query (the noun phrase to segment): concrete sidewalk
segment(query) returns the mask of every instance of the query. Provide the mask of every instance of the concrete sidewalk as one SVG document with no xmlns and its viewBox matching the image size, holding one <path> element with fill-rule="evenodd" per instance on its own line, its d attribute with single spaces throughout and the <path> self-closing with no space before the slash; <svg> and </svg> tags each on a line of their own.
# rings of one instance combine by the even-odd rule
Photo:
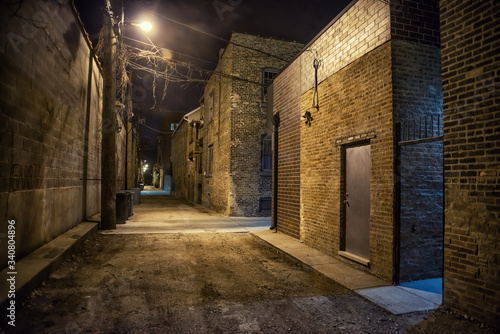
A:
<svg viewBox="0 0 500 334">
<path fill-rule="evenodd" d="M 11 277 L 15 277 L 15 300 L 19 302 L 45 281 L 49 277 L 51 273 L 58 269 L 64 260 L 69 257 L 84 240 L 97 231 L 98 222 L 90 220 L 82 223 L 57 237 L 17 262 L 14 268 L 6 268 L 0 272 L 0 305 L 4 306 L 9 302 L 8 293 L 10 288 L 6 278 Z"/>
<path fill-rule="evenodd" d="M 399 286 L 393 286 L 381 279 L 363 271 L 356 269 L 341 261 L 314 249 L 295 239 L 281 233 L 278 233 L 268 230 L 253 233 L 258 237 L 316 270 L 335 281 L 390 312 L 394 314 L 400 314 L 437 309 L 441 303 L 441 294 L 431 292 L 416 288 Z"/>
</svg>

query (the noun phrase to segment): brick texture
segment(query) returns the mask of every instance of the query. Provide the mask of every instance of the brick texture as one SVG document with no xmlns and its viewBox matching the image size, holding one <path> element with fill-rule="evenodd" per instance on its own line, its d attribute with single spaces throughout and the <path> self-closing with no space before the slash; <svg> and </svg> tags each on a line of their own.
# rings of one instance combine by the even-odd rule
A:
<svg viewBox="0 0 500 334">
<path fill-rule="evenodd" d="M 0 109 L 0 122 L 2 126 L 0 140 L 0 233 L 5 236 L 7 219 L 16 220 L 16 254 L 17 260 L 100 210 L 100 150 L 101 124 L 100 117 L 102 88 L 102 81 L 98 63 L 90 59 L 90 50 L 79 22 L 71 4 L 60 5 L 56 2 L 25 1 L 15 16 L 4 2 L 0 7 L 0 17 L 3 23 L 0 34 Z M 6 238 L 1 238 L 1 268 L 6 264 Z M 90 74 L 91 82 L 89 87 L 89 64 L 93 64 Z M 38 22 L 36 27 L 31 22 Z"/>
<path fill-rule="evenodd" d="M 400 187 L 399 268 L 399 276 L 400 282 L 442 277 L 443 207 L 443 192 L 442 188 L 443 168 L 442 141 L 401 146 L 399 161 L 400 166 L 396 181 Z M 442 135 L 442 100 L 440 54 L 440 48 L 421 41 L 414 42 L 404 39 L 392 39 L 393 99 L 395 122 L 402 125 L 398 140 L 402 141 Z"/>
<path fill-rule="evenodd" d="M 406 9 L 401 13 L 397 13 L 401 8 L 378 1 L 360 1 L 354 3 L 316 39 L 307 46 L 307 50 L 294 60 L 273 82 L 274 113 L 280 114 L 278 154 L 278 196 L 276 200 L 278 229 L 328 254 L 336 256 L 338 252 L 345 249 L 344 240 L 343 171 L 345 167 L 342 158 L 345 146 L 370 142 L 371 152 L 371 186 L 369 266 L 363 268 L 389 281 L 396 279 L 396 244 L 395 232 L 397 200 L 395 193 L 398 180 L 395 155 L 396 125 L 402 120 L 435 113 L 435 120 L 441 116 L 440 64 L 437 1 L 399 3 Z M 409 163 L 415 156 L 415 161 L 410 166 L 417 167 L 420 160 L 416 157 L 433 155 L 437 168 L 421 178 L 429 177 L 429 191 L 435 191 L 439 186 L 441 153 L 439 147 L 422 150 L 404 158 Z M 319 110 L 312 108 L 314 76 L 313 61 L 315 57 L 323 62 L 318 71 Z M 442 230 L 442 216 L 426 212 L 427 207 L 423 205 L 415 215 L 433 216 L 432 223 L 436 230 Z M 442 243 L 442 233 L 421 234 L 424 240 L 434 246 Z M 311 126 L 306 125 L 302 116 L 309 110 L 314 118 Z M 402 19 L 409 21 L 395 30 L 392 25 Z M 438 256 L 435 268 L 430 277 L 440 270 Z M 423 35 L 418 38 L 409 33 L 415 30 Z M 418 198 L 405 203 L 413 207 Z M 411 250 L 409 245 L 403 245 L 409 255 Z M 409 272 L 416 277 L 416 270 L 412 268 Z M 433 209 L 439 213 L 440 206 Z M 437 245 L 435 252 L 441 251 Z"/>
<path fill-rule="evenodd" d="M 216 72 L 220 73 L 212 76 L 206 86 L 204 93 L 203 116 L 203 148 L 204 170 L 208 171 L 208 148 L 213 145 L 213 175 L 207 175 L 203 183 L 203 202 L 232 216 L 253 216 L 270 215 L 270 212 L 259 211 L 259 199 L 271 197 L 271 175 L 261 174 L 261 139 L 263 135 L 269 135 L 267 120 L 267 106 L 262 101 L 262 69 L 267 68 L 280 69 L 299 52 L 303 45 L 299 43 L 283 41 L 245 34 L 233 33 L 230 44 L 222 52 Z M 213 96 L 213 117 L 209 116 L 210 97 Z"/>
<path fill-rule="evenodd" d="M 498 43 L 500 39 L 499 22 L 500 7 L 497 1 L 440 1 L 443 81 L 444 153 L 445 187 L 444 299 L 445 305 L 485 322 L 500 329 L 500 266 L 498 253 L 499 245 L 500 201 L 500 133 L 499 92 L 500 56 Z"/>
</svg>

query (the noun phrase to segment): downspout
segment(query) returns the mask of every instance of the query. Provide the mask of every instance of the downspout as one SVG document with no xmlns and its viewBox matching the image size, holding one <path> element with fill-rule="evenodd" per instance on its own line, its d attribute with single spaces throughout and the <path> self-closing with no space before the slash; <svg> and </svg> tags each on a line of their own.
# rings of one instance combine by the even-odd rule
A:
<svg viewBox="0 0 500 334">
<path fill-rule="evenodd" d="M 272 224 L 270 229 L 275 229 L 276 234 L 278 231 L 278 221 L 277 217 L 278 211 L 278 145 L 278 137 L 279 139 L 278 131 L 280 124 L 280 120 L 279 113 L 276 113 L 272 119 L 272 123 L 274 127 L 274 134 L 273 143 L 274 141 L 273 150 L 273 171 L 272 175 L 273 179 L 273 203 Z"/>
<path fill-rule="evenodd" d="M 84 136 L 83 169 L 83 173 L 82 177 L 83 181 L 82 208 L 82 218 L 85 219 L 87 218 L 87 206 L 88 184 L 89 144 L 90 121 L 92 96 L 92 82 L 93 66 L 94 56 L 93 49 L 90 48 L 89 60 L 87 85 L 86 108 L 85 131 Z"/>
</svg>

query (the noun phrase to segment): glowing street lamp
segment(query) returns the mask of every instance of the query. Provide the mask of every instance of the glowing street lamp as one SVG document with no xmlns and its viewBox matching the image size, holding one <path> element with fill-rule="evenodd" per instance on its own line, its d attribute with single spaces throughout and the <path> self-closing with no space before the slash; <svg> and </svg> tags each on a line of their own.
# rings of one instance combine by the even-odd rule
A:
<svg viewBox="0 0 500 334">
<path fill-rule="evenodd" d="M 145 21 L 144 22 L 138 23 L 132 23 L 132 25 L 137 26 L 142 29 L 142 30 L 147 32 L 151 31 L 153 26 L 151 22 Z"/>
</svg>

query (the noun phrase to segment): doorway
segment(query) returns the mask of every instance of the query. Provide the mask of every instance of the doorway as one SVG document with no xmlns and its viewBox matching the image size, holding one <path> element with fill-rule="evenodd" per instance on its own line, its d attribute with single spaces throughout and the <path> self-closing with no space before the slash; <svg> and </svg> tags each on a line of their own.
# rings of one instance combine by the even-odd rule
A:
<svg viewBox="0 0 500 334">
<path fill-rule="evenodd" d="M 368 265 L 369 261 L 370 212 L 370 144 L 358 145 L 360 146 L 346 147 L 344 156 L 345 164 L 343 179 L 345 180 L 344 194 L 344 238 L 343 243 L 346 256 L 353 255 L 355 259 L 358 258 L 363 263 Z"/>
</svg>

